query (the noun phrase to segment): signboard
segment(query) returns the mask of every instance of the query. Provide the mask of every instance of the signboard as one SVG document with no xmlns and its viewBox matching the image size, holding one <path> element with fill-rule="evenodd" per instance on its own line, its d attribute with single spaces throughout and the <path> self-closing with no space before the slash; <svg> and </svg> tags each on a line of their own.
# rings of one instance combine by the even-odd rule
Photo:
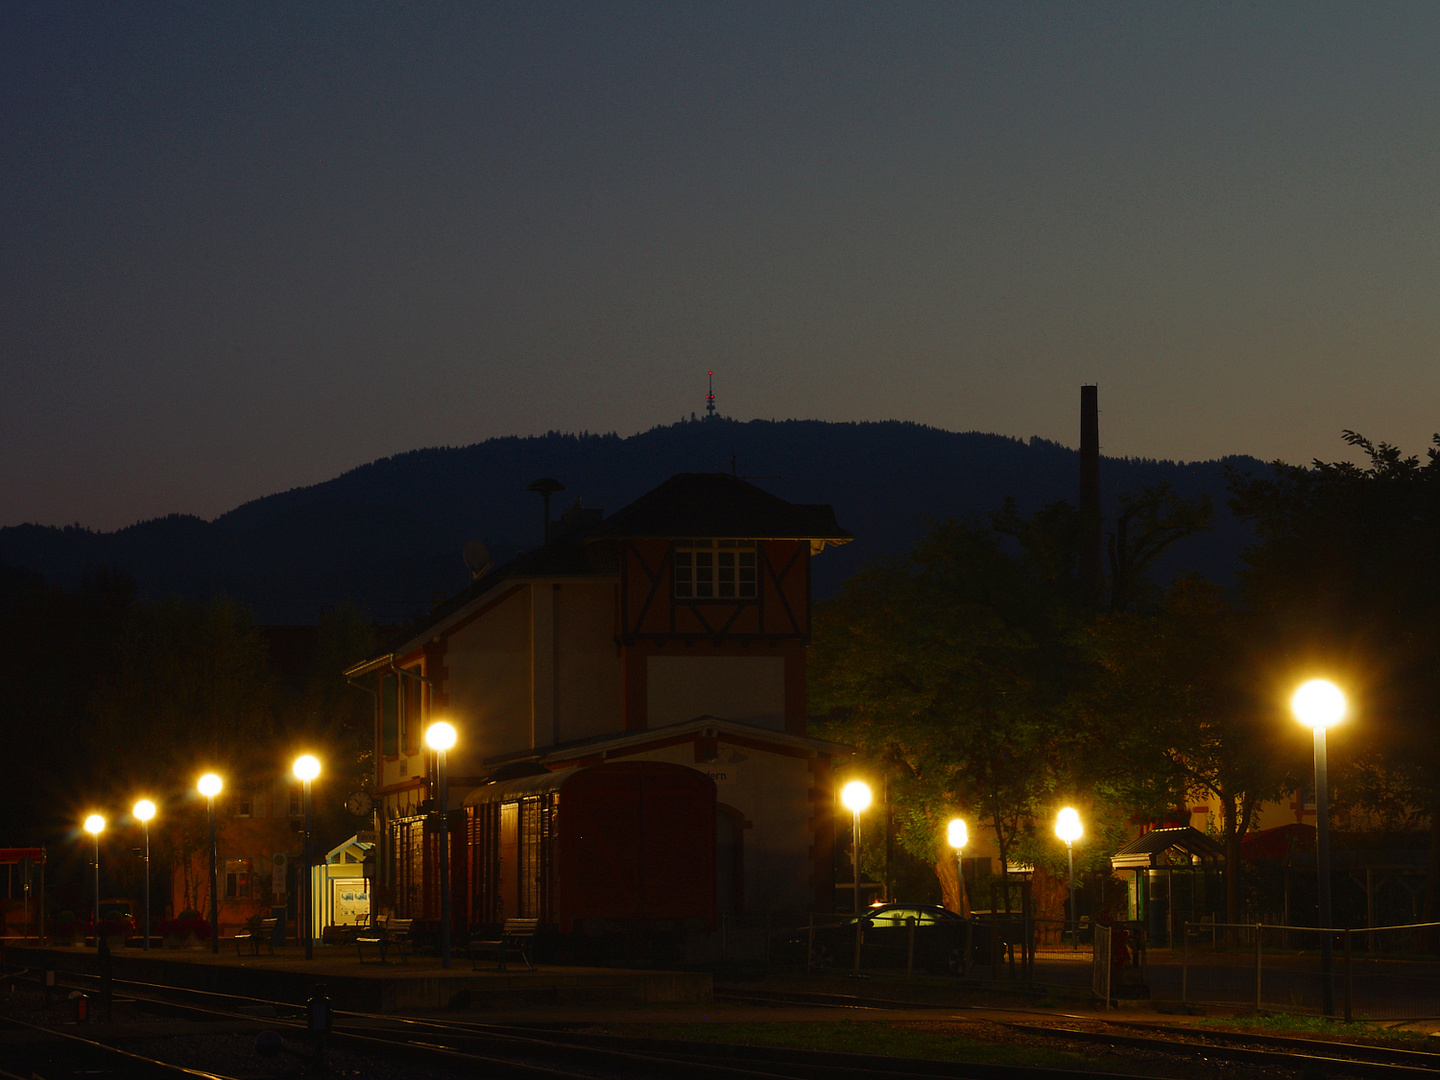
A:
<svg viewBox="0 0 1440 1080">
<path fill-rule="evenodd" d="M 332 919 L 334 925 L 356 925 L 366 921 L 370 911 L 370 900 L 366 879 L 357 877 L 331 879 Z"/>
</svg>

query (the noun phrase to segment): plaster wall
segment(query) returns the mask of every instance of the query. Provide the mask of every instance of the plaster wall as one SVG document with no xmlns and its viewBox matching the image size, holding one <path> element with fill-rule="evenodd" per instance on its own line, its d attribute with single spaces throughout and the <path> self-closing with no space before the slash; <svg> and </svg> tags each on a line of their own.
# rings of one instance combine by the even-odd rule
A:
<svg viewBox="0 0 1440 1080">
<path fill-rule="evenodd" d="M 484 758 L 530 748 L 533 722 L 531 588 L 523 587 L 509 594 L 468 624 L 448 636 L 444 660 L 447 675 L 443 689 L 447 699 L 443 710 L 464 735 L 447 759 L 450 775 L 470 775 L 482 772 Z"/>
<path fill-rule="evenodd" d="M 536 745 L 550 745 L 622 731 L 622 665 L 614 638 L 614 583 L 607 582 L 592 584 L 570 584 L 550 587 L 556 616 L 554 623 L 559 644 L 554 687 L 557 719 L 549 737 L 538 741 Z"/>
<path fill-rule="evenodd" d="M 777 656 L 651 656 L 647 657 L 647 719 L 651 728 L 684 722 L 704 715 L 776 731 L 785 731 L 785 658 Z"/>
</svg>

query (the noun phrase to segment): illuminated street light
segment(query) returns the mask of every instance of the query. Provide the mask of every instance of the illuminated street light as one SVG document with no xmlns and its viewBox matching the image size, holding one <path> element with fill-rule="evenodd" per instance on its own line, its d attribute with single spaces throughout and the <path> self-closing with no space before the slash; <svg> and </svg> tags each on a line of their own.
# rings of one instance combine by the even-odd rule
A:
<svg viewBox="0 0 1440 1080">
<path fill-rule="evenodd" d="M 303 939 L 305 960 L 313 960 L 313 895 L 311 782 L 319 775 L 321 767 L 318 759 L 312 755 L 306 754 L 297 758 L 293 764 L 293 773 L 302 783 L 304 824 L 303 901 L 297 914 L 297 932 Z"/>
<path fill-rule="evenodd" d="M 142 799 L 135 804 L 132 812 L 134 817 L 141 822 L 144 830 L 144 904 L 143 949 L 147 952 L 150 948 L 150 860 L 149 821 L 154 817 L 156 810 L 154 803 L 147 799 Z"/>
<path fill-rule="evenodd" d="M 436 802 L 440 812 L 439 843 L 441 906 L 441 951 L 442 969 L 451 968 L 451 910 L 448 823 L 448 789 L 446 769 L 446 753 L 456 744 L 457 735 L 455 727 L 446 721 L 436 721 L 428 726 L 425 736 L 426 745 L 436 753 Z"/>
<path fill-rule="evenodd" d="M 223 781 L 217 774 L 207 773 L 200 778 L 197 785 L 200 793 L 207 798 L 207 812 L 209 831 L 209 855 L 212 953 L 218 953 L 218 880 L 214 800 L 223 788 Z"/>
<path fill-rule="evenodd" d="M 100 872 L 99 850 L 98 846 L 99 836 L 105 827 L 105 820 L 100 814 L 92 814 L 86 818 L 83 826 L 85 831 L 90 833 L 93 839 L 94 891 L 93 928 L 95 943 L 98 949 L 101 939 L 99 921 Z"/>
<path fill-rule="evenodd" d="M 1332 982 L 1333 950 L 1329 928 L 1332 920 L 1330 871 L 1328 844 L 1328 806 L 1326 740 L 1326 730 L 1343 720 L 1346 712 L 1346 700 L 1342 690 L 1324 679 L 1315 679 L 1300 685 L 1291 699 L 1291 710 L 1299 722 L 1313 729 L 1316 802 L 1318 913 L 1322 986 L 1322 1003 L 1325 1016 L 1333 1015 L 1334 1007 Z"/>
<path fill-rule="evenodd" d="M 1083 828 L 1077 811 L 1067 806 L 1059 812 L 1056 824 L 1056 834 L 1067 846 L 1069 909 L 1072 939 L 1072 948 L 1078 949 L 1078 915 L 1076 907 L 1073 868 L 1073 842 L 1083 836 Z"/>
<path fill-rule="evenodd" d="M 854 913 L 859 916 L 861 909 L 860 881 L 861 877 L 860 860 L 861 848 L 860 813 L 870 806 L 872 799 L 872 793 L 868 784 L 857 779 L 844 785 L 841 791 L 841 803 L 852 812 L 853 824 L 854 901 Z"/>
<path fill-rule="evenodd" d="M 957 866 L 957 876 L 959 884 L 959 913 L 963 916 L 967 915 L 966 895 L 963 871 L 963 850 L 968 842 L 968 830 L 965 821 L 959 818 L 955 818 L 948 823 L 947 832 L 947 838 L 950 845 L 956 850 Z"/>
</svg>

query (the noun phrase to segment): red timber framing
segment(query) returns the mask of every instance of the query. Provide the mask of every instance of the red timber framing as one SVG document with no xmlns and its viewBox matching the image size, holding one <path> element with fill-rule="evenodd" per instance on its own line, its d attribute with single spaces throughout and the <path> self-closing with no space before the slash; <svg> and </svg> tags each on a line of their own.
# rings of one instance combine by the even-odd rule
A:
<svg viewBox="0 0 1440 1080">
<path fill-rule="evenodd" d="M 673 581 L 676 541 L 669 539 L 626 539 L 620 541 L 617 642 L 625 646 L 642 642 L 693 641 L 707 639 L 713 641 L 808 642 L 811 592 L 810 540 L 778 539 L 756 539 L 757 587 L 753 600 L 696 600 L 675 598 Z"/>
</svg>

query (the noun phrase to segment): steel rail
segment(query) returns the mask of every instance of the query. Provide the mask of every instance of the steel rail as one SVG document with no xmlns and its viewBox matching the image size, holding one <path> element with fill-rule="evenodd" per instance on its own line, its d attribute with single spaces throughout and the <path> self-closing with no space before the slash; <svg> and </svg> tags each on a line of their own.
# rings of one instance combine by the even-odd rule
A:
<svg viewBox="0 0 1440 1080">
<path fill-rule="evenodd" d="M 239 1080 L 224 1074 L 211 1072 L 178 1065 L 142 1055 L 101 1042 L 48 1026 L 10 1016 L 0 1016 L 0 1022 L 29 1029 L 81 1048 L 100 1057 L 110 1060 L 119 1059 L 131 1065 L 146 1070 L 145 1075 L 181 1077 L 191 1080 Z"/>
<path fill-rule="evenodd" d="M 1258 1049 L 1198 1041 L 1175 1041 L 1173 1036 L 1166 1039 L 1125 1035 L 1110 1031 L 1094 1031 L 1038 1025 L 1006 1023 L 1005 1027 L 1028 1034 L 1175 1053 L 1198 1053 L 1203 1051 L 1205 1056 L 1252 1064 L 1292 1069 L 1298 1066 L 1312 1066 L 1323 1071 L 1318 1075 L 1330 1075 L 1337 1072 L 1347 1076 L 1391 1080 L 1407 1077 L 1436 1079 L 1440 1074 L 1434 1067 L 1422 1067 L 1412 1064 L 1394 1064 L 1298 1052 L 1298 1048 L 1284 1051 Z"/>
</svg>

